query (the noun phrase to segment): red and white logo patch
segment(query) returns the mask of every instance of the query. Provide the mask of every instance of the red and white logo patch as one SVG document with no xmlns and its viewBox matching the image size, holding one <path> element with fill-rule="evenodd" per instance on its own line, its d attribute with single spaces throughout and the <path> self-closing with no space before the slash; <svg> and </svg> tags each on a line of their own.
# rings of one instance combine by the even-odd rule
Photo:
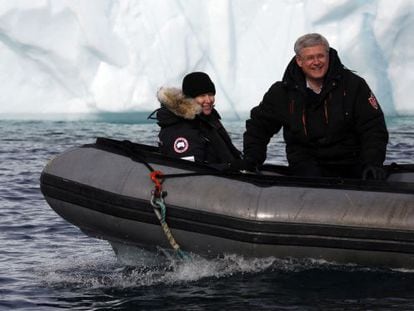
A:
<svg viewBox="0 0 414 311">
<path fill-rule="evenodd" d="M 376 99 L 376 98 L 372 92 L 370 96 L 368 99 L 368 101 L 372 107 L 376 110 L 380 109 L 379 108 L 379 105 Z"/>
<path fill-rule="evenodd" d="M 186 138 L 182 137 L 178 137 L 174 142 L 174 151 L 177 153 L 183 153 L 187 151 L 189 147 L 189 144 Z"/>
</svg>

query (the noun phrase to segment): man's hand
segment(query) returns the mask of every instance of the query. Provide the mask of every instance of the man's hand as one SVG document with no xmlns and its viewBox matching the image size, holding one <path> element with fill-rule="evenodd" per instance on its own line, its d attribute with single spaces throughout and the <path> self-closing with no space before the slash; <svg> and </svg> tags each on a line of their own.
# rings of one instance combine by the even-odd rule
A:
<svg viewBox="0 0 414 311">
<path fill-rule="evenodd" d="M 384 169 L 383 168 L 371 165 L 367 165 L 364 169 L 362 175 L 362 179 L 365 180 L 369 179 L 380 180 L 385 180 L 386 178 L 386 173 Z"/>
</svg>

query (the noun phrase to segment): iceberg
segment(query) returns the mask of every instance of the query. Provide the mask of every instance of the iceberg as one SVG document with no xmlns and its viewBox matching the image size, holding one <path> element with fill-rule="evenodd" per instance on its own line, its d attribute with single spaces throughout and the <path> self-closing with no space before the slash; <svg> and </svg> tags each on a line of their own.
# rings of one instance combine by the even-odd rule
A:
<svg viewBox="0 0 414 311">
<path fill-rule="evenodd" d="M 159 106 L 155 94 L 160 86 L 180 86 L 182 78 L 189 71 L 205 71 L 211 76 L 217 87 L 216 104 L 225 118 L 241 118 L 245 116 L 251 108 L 259 103 L 264 93 L 275 81 L 280 80 L 287 64 L 293 55 L 293 44 L 301 34 L 317 31 L 327 37 L 332 47 L 336 48 L 344 64 L 367 80 L 386 114 L 390 116 L 414 114 L 414 107 L 408 91 L 414 86 L 414 51 L 412 47 L 412 34 L 414 30 L 414 1 L 398 0 L 391 1 L 329 0 L 286 0 L 282 1 L 264 0 L 78 0 L 16 0 L 0 2 L 0 80 L 2 88 L 0 114 L 23 114 L 122 113 L 151 111 Z"/>
</svg>

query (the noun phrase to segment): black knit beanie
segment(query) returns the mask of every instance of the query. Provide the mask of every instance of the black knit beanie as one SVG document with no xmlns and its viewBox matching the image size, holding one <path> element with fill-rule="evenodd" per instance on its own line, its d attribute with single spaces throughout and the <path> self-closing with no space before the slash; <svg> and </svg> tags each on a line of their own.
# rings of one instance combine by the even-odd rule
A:
<svg viewBox="0 0 414 311">
<path fill-rule="evenodd" d="M 182 90 L 185 96 L 194 98 L 200 95 L 208 93 L 215 95 L 216 92 L 214 83 L 212 82 L 210 78 L 206 73 L 202 72 L 193 72 L 186 75 L 183 80 L 182 85 Z"/>
</svg>

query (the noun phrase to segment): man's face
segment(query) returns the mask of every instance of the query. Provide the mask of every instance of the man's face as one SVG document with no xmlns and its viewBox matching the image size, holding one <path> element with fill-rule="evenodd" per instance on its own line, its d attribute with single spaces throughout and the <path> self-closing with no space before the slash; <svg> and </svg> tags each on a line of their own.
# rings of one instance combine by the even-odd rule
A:
<svg viewBox="0 0 414 311">
<path fill-rule="evenodd" d="M 304 48 L 303 48 L 298 56 L 296 56 L 296 61 L 299 67 L 301 67 L 306 77 L 311 80 L 318 80 L 323 79 L 326 74 L 328 70 L 329 64 L 329 55 L 327 51 L 325 46 L 320 45 Z"/>
<path fill-rule="evenodd" d="M 202 113 L 205 115 L 210 115 L 214 106 L 215 98 L 215 96 L 211 93 L 208 93 L 200 95 L 196 97 L 195 98 L 196 102 L 200 105 L 202 109 Z"/>
</svg>

